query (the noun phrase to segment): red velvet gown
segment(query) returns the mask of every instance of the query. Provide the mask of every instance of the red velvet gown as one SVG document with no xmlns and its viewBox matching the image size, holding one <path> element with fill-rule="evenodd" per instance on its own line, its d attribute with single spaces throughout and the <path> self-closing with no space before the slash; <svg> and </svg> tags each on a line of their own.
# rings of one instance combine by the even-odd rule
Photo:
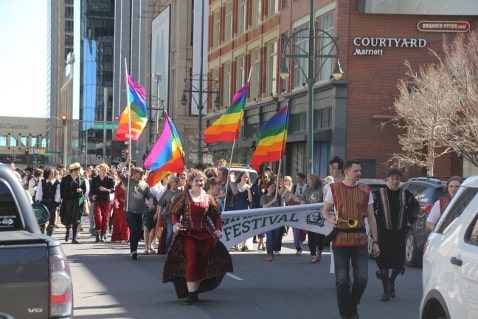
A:
<svg viewBox="0 0 478 319">
<path fill-rule="evenodd" d="M 126 191 L 120 182 L 115 188 L 114 212 L 113 219 L 113 229 L 111 239 L 111 241 L 129 241 L 129 230 L 124 209 Z"/>
</svg>

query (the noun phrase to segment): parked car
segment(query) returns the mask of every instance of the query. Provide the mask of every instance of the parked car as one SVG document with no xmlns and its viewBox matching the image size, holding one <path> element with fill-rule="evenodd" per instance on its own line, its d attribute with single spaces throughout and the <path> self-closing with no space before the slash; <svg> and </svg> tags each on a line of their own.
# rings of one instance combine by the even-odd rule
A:
<svg viewBox="0 0 478 319">
<path fill-rule="evenodd" d="M 441 318 L 448 319 L 454 318 L 467 319 L 478 318 L 478 209 L 478 175 L 466 179 L 442 215 L 436 226 L 435 230 L 431 232 L 425 245 L 423 259 L 422 283 L 423 293 L 420 305 L 420 319 L 427 319 Z"/>
<path fill-rule="evenodd" d="M 384 178 L 380 179 L 370 178 L 362 178 L 358 181 L 361 183 L 369 185 L 371 193 L 377 190 L 381 187 L 385 187 L 386 185 L 386 181 Z"/>
<path fill-rule="evenodd" d="M 43 235 L 40 230 L 39 223 L 45 223 L 45 214 L 38 206 L 34 209 L 39 213 L 36 215 L 24 188 L 8 166 L 0 163 L 0 301 L 0 318 L 73 318 L 73 292 L 72 281 L 69 264 L 58 240 L 49 236 Z"/>
<path fill-rule="evenodd" d="M 257 179 L 258 175 L 257 171 L 251 168 L 249 165 L 245 164 L 244 165 L 235 163 L 231 163 L 230 167 L 228 164 L 227 168 L 228 166 L 230 173 L 230 179 L 233 180 L 243 171 L 247 171 L 249 174 L 249 178 L 251 183 L 252 183 Z"/>
<path fill-rule="evenodd" d="M 406 189 L 412 193 L 420 204 L 421 209 L 417 217 L 417 222 L 411 226 L 405 237 L 406 245 L 405 262 L 407 266 L 418 267 L 422 264 L 423 247 L 427 239 L 429 233 L 426 229 L 426 220 L 434 204 L 440 196 L 446 196 L 446 182 L 440 180 L 440 179 L 428 177 L 415 177 L 417 178 L 412 178 L 402 184 L 402 188 Z"/>
</svg>

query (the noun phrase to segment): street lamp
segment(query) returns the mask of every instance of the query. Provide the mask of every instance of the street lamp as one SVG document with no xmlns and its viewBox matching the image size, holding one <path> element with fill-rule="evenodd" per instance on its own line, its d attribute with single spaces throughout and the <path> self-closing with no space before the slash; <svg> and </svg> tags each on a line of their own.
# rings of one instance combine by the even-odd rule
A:
<svg viewBox="0 0 478 319">
<path fill-rule="evenodd" d="M 220 105 L 219 96 L 217 88 L 218 82 L 213 80 L 204 79 L 204 75 L 202 73 L 197 76 L 193 76 L 189 78 L 184 80 L 185 86 L 183 90 L 183 94 L 181 99 L 181 103 L 184 107 L 186 105 L 188 100 L 186 96 L 186 92 L 191 93 L 192 99 L 196 103 L 198 110 L 198 163 L 202 163 L 202 121 L 204 104 L 207 102 L 203 100 L 203 94 L 216 94 L 214 101 L 214 106 L 217 107 Z M 192 93 L 197 93 L 197 100 Z M 194 85 L 194 82 L 198 82 L 198 86 Z M 204 90 L 204 83 L 206 83 L 206 87 Z"/>
<path fill-rule="evenodd" d="M 310 9 L 308 33 L 307 37 L 308 41 L 308 49 L 306 50 L 297 43 L 306 37 L 300 35 L 306 30 L 304 29 L 298 30 L 289 37 L 284 37 L 284 43 L 280 73 L 281 79 L 288 79 L 289 73 L 285 60 L 291 58 L 295 59 L 303 75 L 307 77 L 307 94 L 308 98 L 307 121 L 307 173 L 313 173 L 314 116 L 314 108 L 313 87 L 315 83 L 315 59 L 323 59 L 321 64 L 318 70 L 320 70 L 328 58 L 336 58 L 337 60 L 333 73 L 331 76 L 334 80 L 339 80 L 342 76 L 343 72 L 340 67 L 339 58 L 339 51 L 337 43 L 337 39 L 332 36 L 327 32 L 315 27 L 314 18 L 314 1 L 310 0 Z M 307 75 L 300 65 L 300 58 L 306 58 L 308 65 Z M 318 50 L 314 49 L 316 41 L 323 44 Z"/>
<path fill-rule="evenodd" d="M 156 88 L 157 92 L 156 93 L 156 97 L 153 96 L 151 97 L 156 99 L 156 105 L 157 106 L 153 107 L 153 103 L 154 102 L 150 103 L 150 123 L 154 122 L 153 121 L 153 111 L 156 111 L 154 118 L 155 128 L 155 132 L 153 135 L 153 128 L 151 124 L 150 127 L 150 144 L 152 145 L 154 140 L 155 141 L 158 137 L 159 131 L 159 118 L 165 108 L 163 104 L 164 100 L 160 98 L 160 81 L 162 80 L 162 76 L 158 73 L 156 73 L 152 75 L 154 80 L 156 81 Z M 169 114 L 168 110 L 167 111 Z"/>
<path fill-rule="evenodd" d="M 67 151 L 68 147 L 67 126 L 67 116 L 64 114 L 62 114 L 61 117 L 63 128 L 63 164 L 65 168 L 67 164 Z"/>
</svg>

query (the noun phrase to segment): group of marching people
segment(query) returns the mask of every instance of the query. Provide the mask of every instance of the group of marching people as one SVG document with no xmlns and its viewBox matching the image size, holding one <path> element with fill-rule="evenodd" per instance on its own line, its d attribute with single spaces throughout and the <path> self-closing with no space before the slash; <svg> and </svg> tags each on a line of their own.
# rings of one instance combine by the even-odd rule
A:
<svg viewBox="0 0 478 319">
<path fill-rule="evenodd" d="M 131 259 L 138 260 L 138 243 L 143 237 L 146 255 L 155 252 L 153 245 L 159 238 L 158 253 L 166 252 L 162 282 L 173 282 L 178 298 L 185 298 L 189 304 L 199 302 L 198 294 L 216 288 L 226 273 L 233 270 L 231 257 L 227 248 L 221 243 L 222 231 L 220 216 L 222 211 L 252 208 L 260 208 L 324 202 L 322 217 L 334 226 L 332 241 L 332 257 L 336 283 L 338 307 L 342 318 L 358 318 L 357 307 L 366 285 L 368 268 L 368 240 L 365 228 L 367 221 L 373 239 L 372 254 L 378 265 L 377 276 L 382 282 L 384 291 L 381 301 L 387 301 L 395 297 L 395 279 L 404 272 L 405 232 L 415 221 L 420 205 L 410 192 L 400 188 L 401 171 L 395 167 L 387 171 L 385 186 L 372 193 L 367 185 L 360 183 L 361 163 L 355 160 L 344 161 L 337 156 L 329 161 L 329 176 L 323 180 L 316 175 L 297 173 L 295 185 L 290 176 L 279 177 L 270 171 L 263 171 L 252 184 L 246 170 L 231 178 L 226 165 L 204 169 L 199 167 L 176 174 L 169 174 L 151 188 L 145 181 L 147 172 L 139 167 L 130 167 L 128 160 L 122 170 L 111 170 L 106 163 L 89 168 L 84 173 L 79 163 L 72 163 L 66 172 L 59 172 L 49 166 L 32 171 L 31 178 L 22 178 L 26 189 L 31 193 L 33 201 L 45 205 L 51 213 L 46 233 L 52 236 L 58 214 L 66 228 L 65 242 L 71 237 L 72 243 L 77 243 L 81 217 L 90 211 L 94 217 L 91 224 L 97 242 L 105 241 L 111 214 L 113 218 L 113 233 L 110 241 L 129 242 Z M 268 231 L 265 236 L 258 235 L 258 247 L 267 250 L 267 260 L 271 262 L 280 249 L 283 229 Z M 324 235 L 307 232 L 311 262 L 320 261 L 324 243 Z M 305 233 L 299 229 L 293 229 L 296 256 L 301 254 Z M 453 177 L 448 183 L 451 197 L 462 180 Z M 449 199 L 442 198 L 435 205 L 439 215 Z M 354 227 L 343 221 L 356 220 Z M 429 225 L 437 222 L 430 217 Z M 353 266 L 353 280 L 349 277 Z"/>
</svg>

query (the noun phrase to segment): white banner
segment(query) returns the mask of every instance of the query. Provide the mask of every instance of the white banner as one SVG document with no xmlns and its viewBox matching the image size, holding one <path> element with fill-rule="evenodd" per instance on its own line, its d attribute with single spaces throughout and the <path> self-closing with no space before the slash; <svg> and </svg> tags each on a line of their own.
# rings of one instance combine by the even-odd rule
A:
<svg viewBox="0 0 478 319">
<path fill-rule="evenodd" d="M 223 236 L 221 240 L 228 249 L 243 241 L 254 236 L 283 226 L 287 226 L 315 232 L 327 235 L 332 231 L 333 225 L 327 222 L 322 216 L 323 203 L 318 204 L 296 205 L 292 206 L 231 211 L 226 211 L 221 214 Z"/>
</svg>

